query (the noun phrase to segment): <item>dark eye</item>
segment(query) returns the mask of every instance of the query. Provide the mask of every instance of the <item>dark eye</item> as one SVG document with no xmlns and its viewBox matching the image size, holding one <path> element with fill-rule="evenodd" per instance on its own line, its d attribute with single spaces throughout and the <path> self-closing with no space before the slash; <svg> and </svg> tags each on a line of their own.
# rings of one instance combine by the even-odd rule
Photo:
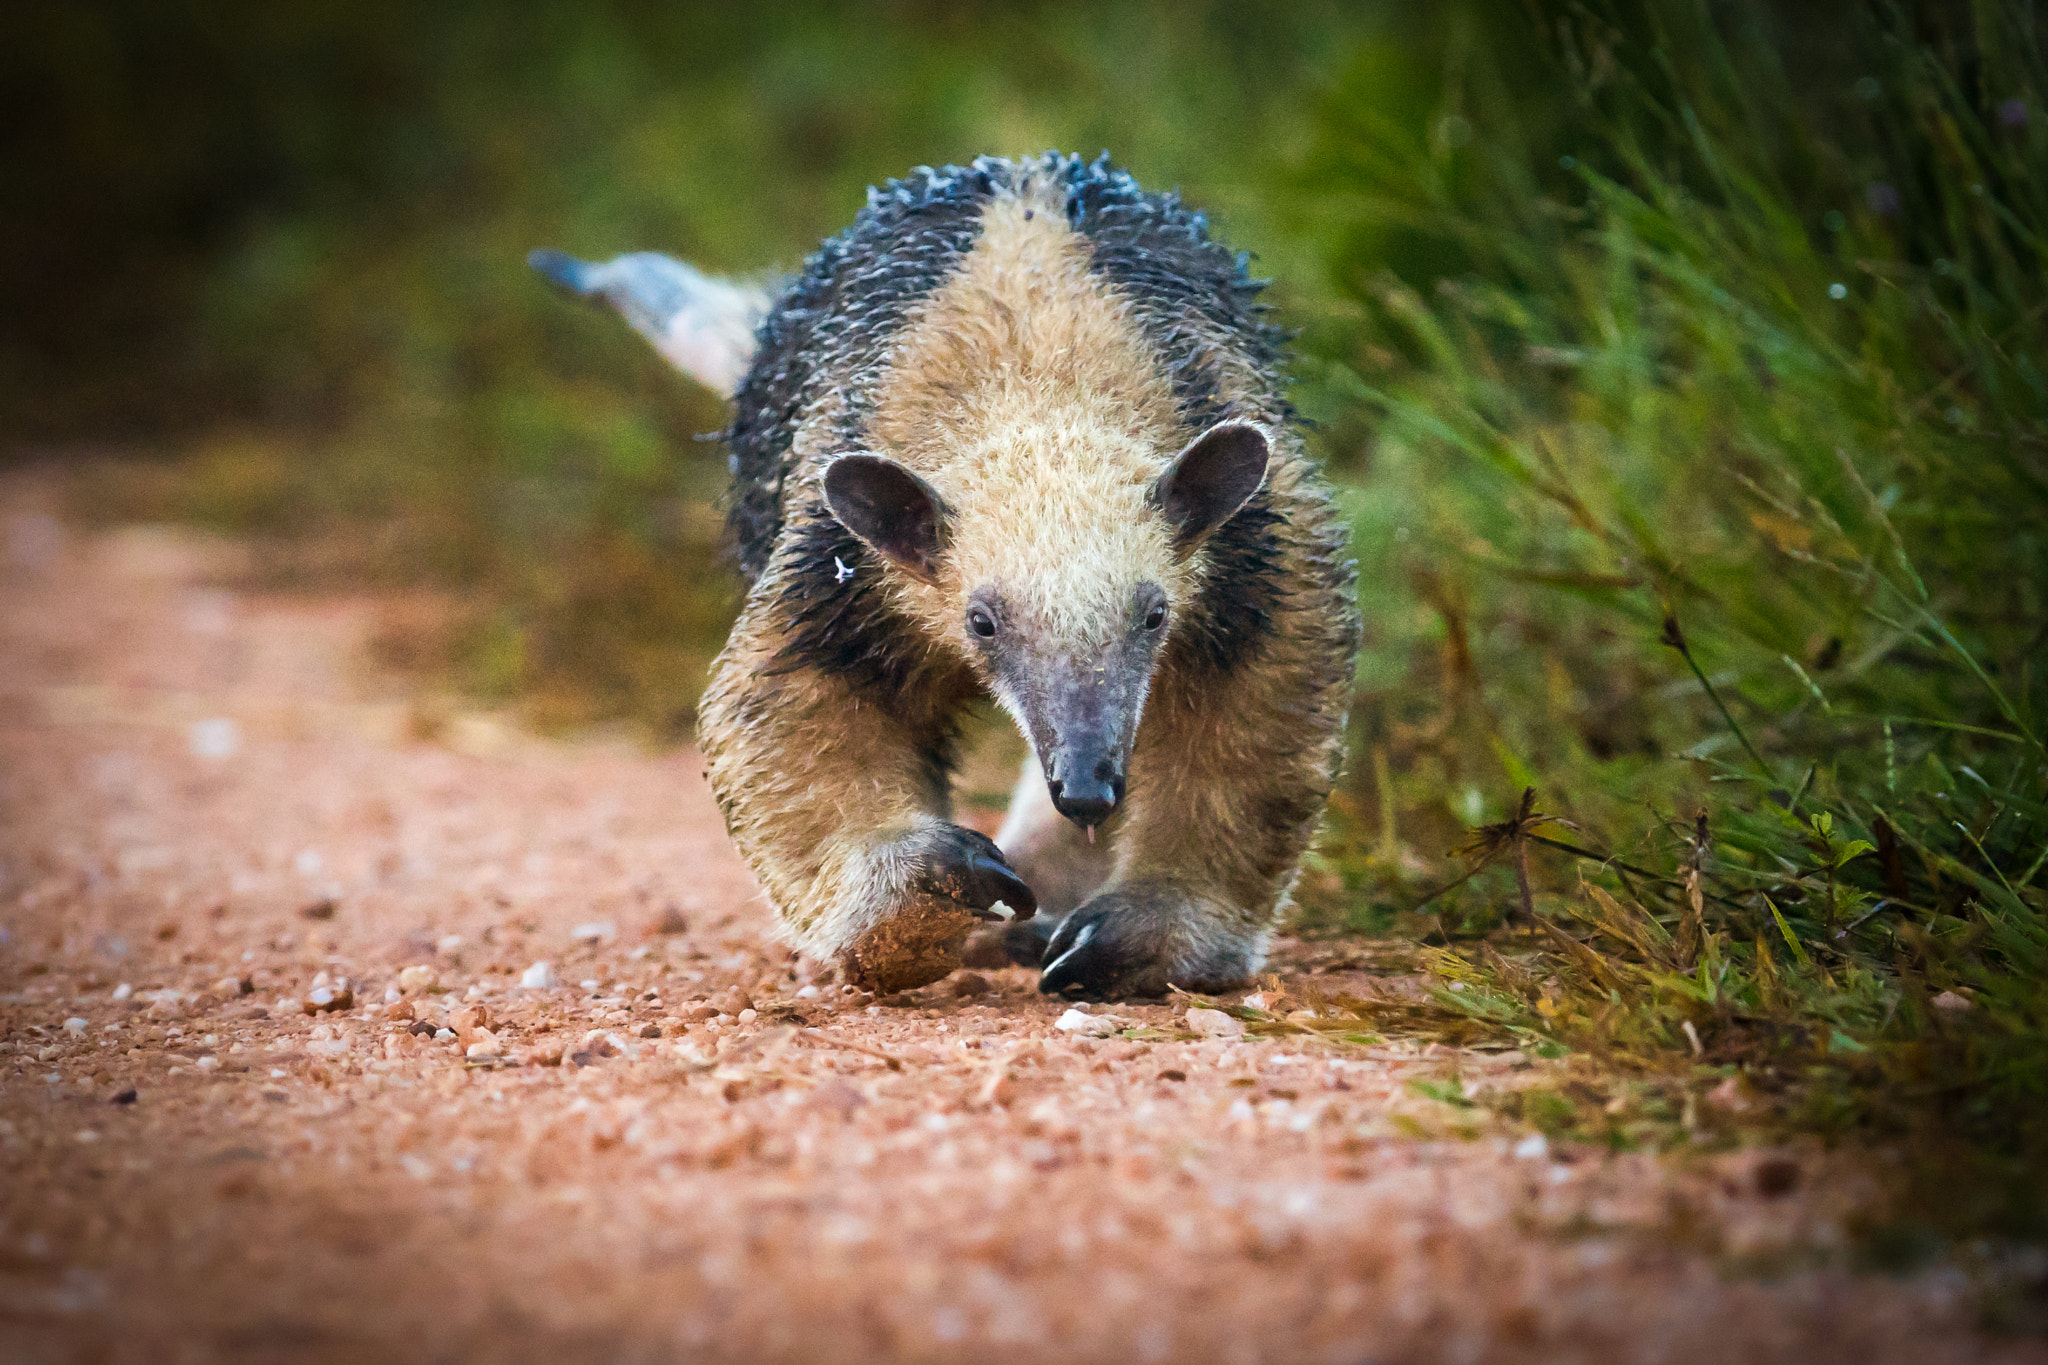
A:
<svg viewBox="0 0 2048 1365">
<path fill-rule="evenodd" d="M 977 636 L 984 639 L 993 638 L 997 633 L 997 625 L 991 614 L 982 607 L 976 606 L 969 609 L 967 619 L 970 630 Z"/>
<path fill-rule="evenodd" d="M 1167 613 L 1166 606 L 1162 603 L 1152 605 L 1143 620 L 1143 629 L 1149 632 L 1156 631 L 1162 627 L 1166 619 Z"/>
</svg>

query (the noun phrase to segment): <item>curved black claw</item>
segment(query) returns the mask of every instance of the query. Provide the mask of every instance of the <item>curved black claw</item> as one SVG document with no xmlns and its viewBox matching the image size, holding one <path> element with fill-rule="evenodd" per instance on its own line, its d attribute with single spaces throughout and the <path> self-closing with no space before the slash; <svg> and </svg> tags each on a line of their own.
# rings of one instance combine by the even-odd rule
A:
<svg viewBox="0 0 2048 1365">
<path fill-rule="evenodd" d="M 1039 988 L 1042 993 L 1100 999 L 1164 995 L 1168 989 L 1166 926 L 1142 904 L 1136 904 L 1113 892 L 1077 909 L 1059 927 L 1044 950 Z"/>
<path fill-rule="evenodd" d="M 1010 868 L 994 841 L 976 831 L 955 826 L 933 835 L 930 846 L 919 851 L 921 866 L 914 884 L 919 891 L 952 899 L 968 907 L 978 918 L 1002 923 L 1003 917 L 991 909 L 998 900 L 1011 910 L 1013 920 L 1028 920 L 1037 913 L 1037 899 L 1031 888 Z"/>
</svg>

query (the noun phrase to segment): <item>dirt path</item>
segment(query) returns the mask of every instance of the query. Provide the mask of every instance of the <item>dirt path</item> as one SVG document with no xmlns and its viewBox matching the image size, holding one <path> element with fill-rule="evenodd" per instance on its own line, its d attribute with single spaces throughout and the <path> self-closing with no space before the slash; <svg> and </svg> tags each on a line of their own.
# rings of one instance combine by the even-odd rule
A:
<svg viewBox="0 0 2048 1365">
<path fill-rule="evenodd" d="M 1748 1361 L 2044 1359 L 2030 1347 L 1976 1338 L 1959 1281 L 1851 1278 L 1824 1255 L 1869 1189 L 1852 1166 L 1804 1153 L 1760 1181 L 1756 1153 L 1680 1162 L 1546 1151 L 1511 1134 L 1450 1137 L 1457 1115 L 1405 1086 L 1457 1062 L 1470 1084 L 1511 1083 L 1532 1065 L 1518 1056 L 1189 1037 L 1166 1005 L 1115 1009 L 1154 1039 L 1076 1037 L 1020 969 L 941 985 L 887 1006 L 820 987 L 769 936 L 769 915 L 725 840 L 691 754 L 540 742 L 474 717 L 424 739 L 403 696 L 379 697 L 356 663 L 373 604 L 262 600 L 216 589 L 234 549 L 147 528 L 84 539 L 56 522 L 48 479 L 0 478 L 0 1315 L 0 1359 L 11 1361 L 335 1360 L 766 1361 Z M 1296 947 L 1281 963 L 1292 979 L 1348 970 Z M 1779 1265 L 1772 1280 L 1730 1276 L 1735 1263 Z M 562 985 L 520 984 L 543 961 Z"/>
</svg>

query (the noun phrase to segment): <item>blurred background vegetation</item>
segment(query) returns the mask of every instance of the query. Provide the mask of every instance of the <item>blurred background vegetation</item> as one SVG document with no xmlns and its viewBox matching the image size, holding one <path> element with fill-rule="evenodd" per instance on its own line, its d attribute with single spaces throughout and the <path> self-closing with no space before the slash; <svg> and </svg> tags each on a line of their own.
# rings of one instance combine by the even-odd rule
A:
<svg viewBox="0 0 2048 1365">
<path fill-rule="evenodd" d="M 1592 1142 L 1709 1141 L 1752 1123 L 1915 1134 L 1930 1190 L 1970 1168 L 1983 1195 L 1928 1201 L 1914 1226 L 2041 1230 L 2048 1137 L 2048 600 L 2048 138 L 2042 32 L 2025 0 L 1789 6 L 1742 0 L 1236 4 L 496 5 L 30 3 L 0 64 L 10 182 L 0 383 L 9 458 L 67 462 L 85 515 L 190 519 L 258 540 L 270 580 L 393 593 L 383 658 L 556 728 L 620 719 L 680 739 L 737 594 L 718 561 L 721 411 L 611 317 L 565 303 L 523 270 L 526 249 L 663 249 L 717 272 L 787 268 L 858 209 L 865 186 L 921 163 L 1105 146 L 1151 187 L 1179 186 L 1273 277 L 1281 319 L 1300 330 L 1297 399 L 1354 517 L 1368 622 L 1350 773 L 1300 895 L 1303 933 L 1403 935 L 1428 945 L 1443 1017 L 1599 1063 L 1595 1079 L 1509 1117 Z"/>
</svg>

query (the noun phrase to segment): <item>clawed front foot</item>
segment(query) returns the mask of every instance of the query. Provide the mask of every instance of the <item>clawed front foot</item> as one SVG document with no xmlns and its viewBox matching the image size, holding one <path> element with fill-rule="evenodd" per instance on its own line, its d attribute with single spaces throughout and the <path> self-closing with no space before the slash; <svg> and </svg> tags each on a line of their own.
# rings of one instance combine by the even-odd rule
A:
<svg viewBox="0 0 2048 1365">
<path fill-rule="evenodd" d="M 1010 909 L 1012 921 L 1027 920 L 1036 913 L 1037 901 L 1030 887 L 1009 867 L 996 843 L 977 832 L 949 824 L 934 824 L 885 846 L 873 859 L 869 924 L 839 955 L 848 981 L 883 994 L 913 988 L 942 978 L 959 966 L 960 951 L 975 920 L 1004 921 L 993 908 L 999 901 Z"/>
<path fill-rule="evenodd" d="M 914 870 L 906 881 L 915 893 L 946 898 L 959 904 L 980 920 L 1003 922 L 1005 918 L 992 908 L 999 902 L 1009 908 L 1012 920 L 1030 920 L 1037 912 L 1037 900 L 1032 889 L 1010 868 L 1001 849 L 987 835 L 959 826 L 948 825 L 914 835 L 903 843 L 903 852 Z"/>
<path fill-rule="evenodd" d="M 1242 983 L 1259 961 L 1260 936 L 1234 926 L 1217 912 L 1176 888 L 1135 883 L 1103 892 L 1080 907 L 1061 924 L 1044 951 L 1040 992 L 1103 999 L 1164 995 L 1171 987 L 1194 991 L 1218 991 Z"/>
</svg>

